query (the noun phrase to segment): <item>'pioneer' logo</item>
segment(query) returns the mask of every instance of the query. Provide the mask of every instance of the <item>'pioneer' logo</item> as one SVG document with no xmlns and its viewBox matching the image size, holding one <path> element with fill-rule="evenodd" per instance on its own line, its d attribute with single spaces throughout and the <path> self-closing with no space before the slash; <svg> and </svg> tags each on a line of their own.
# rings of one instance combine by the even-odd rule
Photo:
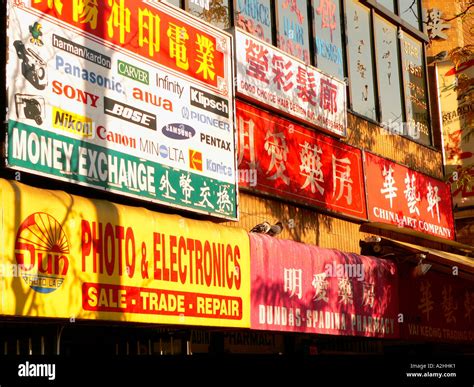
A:
<svg viewBox="0 0 474 387">
<path fill-rule="evenodd" d="M 144 111 L 122 103 L 106 97 L 104 97 L 104 113 L 141 126 L 154 130 L 156 130 L 156 116 L 148 113 Z"/>
<path fill-rule="evenodd" d="M 192 87 L 190 87 L 190 101 L 191 105 L 214 113 L 227 118 L 229 117 L 229 110 L 228 101 L 224 99 Z"/>
</svg>

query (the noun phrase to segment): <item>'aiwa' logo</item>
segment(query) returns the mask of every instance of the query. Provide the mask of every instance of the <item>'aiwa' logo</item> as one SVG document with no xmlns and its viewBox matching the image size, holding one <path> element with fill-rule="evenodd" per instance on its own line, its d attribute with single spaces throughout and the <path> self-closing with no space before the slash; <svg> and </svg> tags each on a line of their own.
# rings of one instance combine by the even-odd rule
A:
<svg viewBox="0 0 474 387">
<path fill-rule="evenodd" d="M 15 254 L 16 260 L 19 266 L 19 271 L 24 281 L 34 290 L 41 293 L 50 293 L 59 288 L 62 284 L 68 271 L 69 261 L 68 256 L 70 252 L 69 247 L 69 243 L 60 223 L 54 217 L 45 213 L 40 212 L 32 214 L 26 218 L 20 226 L 16 235 L 15 250 Z"/>
</svg>

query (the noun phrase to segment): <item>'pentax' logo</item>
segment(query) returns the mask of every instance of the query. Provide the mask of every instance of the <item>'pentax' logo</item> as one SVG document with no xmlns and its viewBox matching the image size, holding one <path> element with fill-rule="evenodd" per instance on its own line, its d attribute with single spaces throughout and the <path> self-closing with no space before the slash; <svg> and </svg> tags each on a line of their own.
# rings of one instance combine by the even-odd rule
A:
<svg viewBox="0 0 474 387">
<path fill-rule="evenodd" d="M 191 105 L 211 112 L 224 117 L 229 118 L 229 110 L 228 101 L 222 98 L 192 87 L 190 87 L 190 101 Z"/>
</svg>

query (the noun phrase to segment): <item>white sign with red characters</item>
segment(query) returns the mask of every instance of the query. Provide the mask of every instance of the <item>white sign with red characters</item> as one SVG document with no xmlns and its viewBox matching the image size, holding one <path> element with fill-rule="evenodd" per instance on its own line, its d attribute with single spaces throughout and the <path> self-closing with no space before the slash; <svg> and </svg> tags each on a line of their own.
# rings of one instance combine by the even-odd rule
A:
<svg viewBox="0 0 474 387">
<path fill-rule="evenodd" d="M 342 137 L 346 135 L 347 118 L 346 99 L 346 88 L 344 82 L 332 77 L 268 44 L 249 35 L 236 28 L 235 33 L 237 80 L 237 93 L 250 99 L 262 103 L 268 107 L 276 109 L 302 121 L 334 135 Z"/>
</svg>

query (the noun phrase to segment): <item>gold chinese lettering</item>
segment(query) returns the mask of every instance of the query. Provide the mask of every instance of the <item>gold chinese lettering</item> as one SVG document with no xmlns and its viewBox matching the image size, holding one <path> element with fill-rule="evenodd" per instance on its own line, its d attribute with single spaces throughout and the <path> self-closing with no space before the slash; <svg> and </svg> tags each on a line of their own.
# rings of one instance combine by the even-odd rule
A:
<svg viewBox="0 0 474 387">
<path fill-rule="evenodd" d="M 55 9 L 57 13 L 61 15 L 62 13 L 63 4 L 61 0 L 47 0 L 49 10 L 50 9 Z M 34 2 L 35 4 L 44 2 L 42 1 L 44 0 L 34 0 Z"/>
<path fill-rule="evenodd" d="M 214 66 L 214 50 L 215 52 L 214 43 L 210 39 L 197 33 L 197 42 L 198 48 L 197 53 L 198 59 L 196 60 L 199 64 L 199 68 L 196 72 L 196 74 L 202 73 L 203 78 L 207 80 L 209 78 L 213 81 L 215 77 Z"/>
<path fill-rule="evenodd" d="M 130 31 L 130 17 L 131 13 L 129 9 L 125 5 L 125 0 L 118 0 L 118 4 L 115 0 L 108 0 L 108 4 L 112 7 L 110 15 L 107 21 L 108 35 L 111 39 L 114 35 L 114 28 L 118 28 L 120 35 L 119 40 L 122 45 L 125 41 L 125 33 Z"/>
<path fill-rule="evenodd" d="M 169 27 L 167 33 L 168 38 L 169 36 L 169 51 L 170 57 L 176 59 L 176 66 L 184 70 L 189 70 L 189 62 L 187 56 L 187 51 L 185 43 L 190 38 L 185 28 L 176 25 L 172 23 L 169 23 Z"/>
<path fill-rule="evenodd" d="M 89 23 L 89 24 L 92 29 L 96 29 L 97 25 L 98 11 L 98 7 L 97 0 L 73 0 L 73 8 L 72 10 L 73 20 L 80 23 L 85 24 Z"/>
<path fill-rule="evenodd" d="M 138 42 L 141 47 L 148 45 L 148 52 L 151 57 L 156 53 L 160 51 L 160 19 L 159 15 L 155 14 L 150 11 L 146 9 L 145 10 L 139 9 L 138 14 L 138 22 L 139 38 Z"/>
</svg>

